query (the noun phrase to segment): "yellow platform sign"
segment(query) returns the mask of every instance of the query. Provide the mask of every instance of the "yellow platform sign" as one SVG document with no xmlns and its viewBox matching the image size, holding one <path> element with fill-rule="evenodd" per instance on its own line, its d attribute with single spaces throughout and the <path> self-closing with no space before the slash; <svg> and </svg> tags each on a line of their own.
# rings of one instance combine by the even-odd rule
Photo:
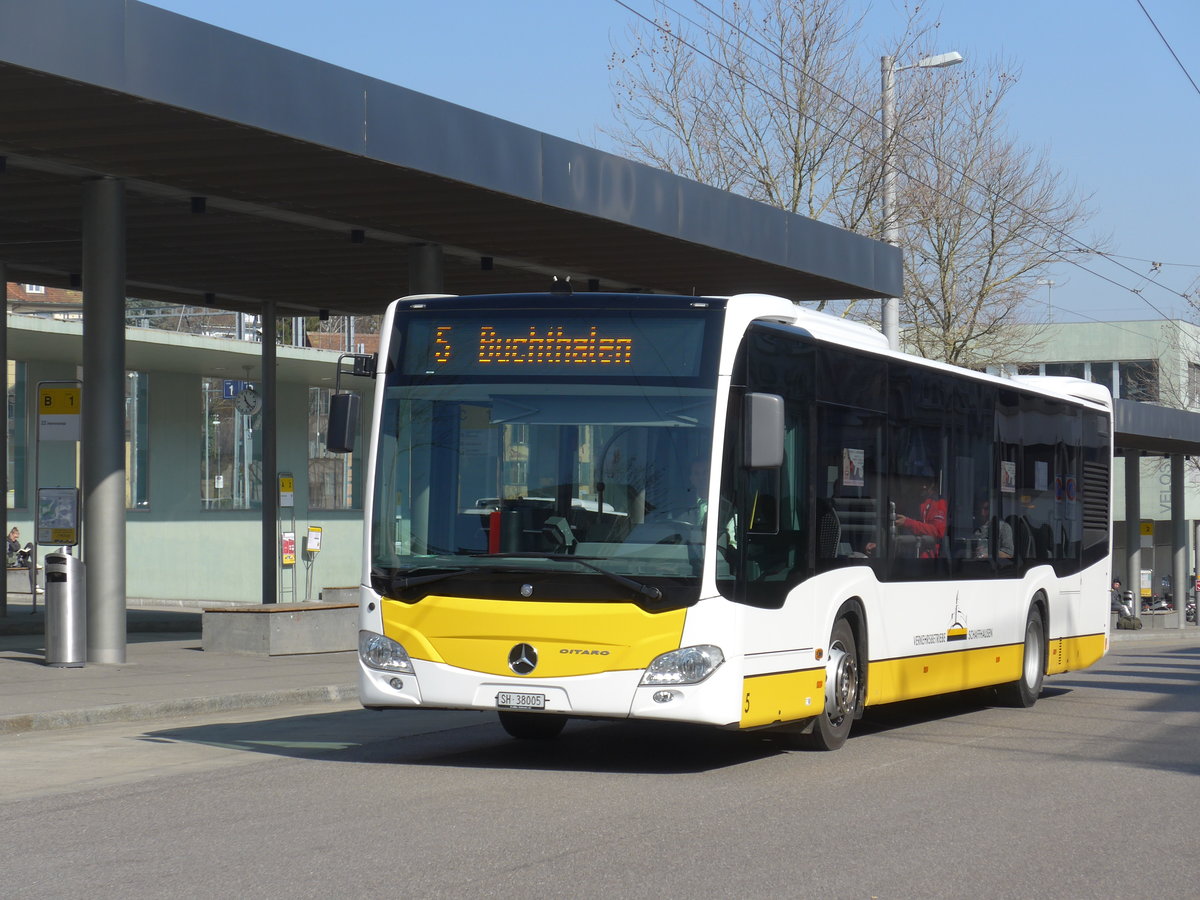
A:
<svg viewBox="0 0 1200 900">
<path fill-rule="evenodd" d="M 41 387 L 38 396 L 39 439 L 43 441 L 78 441 L 80 437 L 80 400 L 81 390 L 77 387 Z"/>
</svg>

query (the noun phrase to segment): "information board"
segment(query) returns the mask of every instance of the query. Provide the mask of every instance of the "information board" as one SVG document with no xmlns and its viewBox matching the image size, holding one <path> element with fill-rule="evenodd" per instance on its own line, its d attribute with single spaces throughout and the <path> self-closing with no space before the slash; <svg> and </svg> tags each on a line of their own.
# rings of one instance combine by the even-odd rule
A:
<svg viewBox="0 0 1200 900">
<path fill-rule="evenodd" d="M 79 491 L 74 488 L 38 488 L 37 493 L 38 504 L 37 541 L 39 545 L 55 545 L 74 546 L 79 543 Z"/>
</svg>

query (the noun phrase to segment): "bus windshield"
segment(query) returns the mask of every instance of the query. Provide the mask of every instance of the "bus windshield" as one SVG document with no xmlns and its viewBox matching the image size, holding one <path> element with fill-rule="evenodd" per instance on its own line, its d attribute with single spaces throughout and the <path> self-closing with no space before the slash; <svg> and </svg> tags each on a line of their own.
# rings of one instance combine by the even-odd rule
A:
<svg viewBox="0 0 1200 900">
<path fill-rule="evenodd" d="M 538 575 L 552 577 L 556 599 L 603 599 L 682 604 L 698 598 L 713 435 L 715 384 L 707 334 L 713 313 L 492 311 L 414 312 L 398 316 L 392 367 L 386 379 L 377 451 L 371 537 L 373 581 L 383 595 L 408 599 L 450 589 L 451 579 L 469 583 L 473 595 L 510 596 L 497 585 Z"/>
</svg>

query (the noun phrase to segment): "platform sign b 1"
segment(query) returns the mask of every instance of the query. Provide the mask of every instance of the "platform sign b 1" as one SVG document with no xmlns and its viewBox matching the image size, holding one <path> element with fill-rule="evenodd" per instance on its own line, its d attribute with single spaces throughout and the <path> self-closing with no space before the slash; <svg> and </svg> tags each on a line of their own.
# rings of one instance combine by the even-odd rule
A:
<svg viewBox="0 0 1200 900">
<path fill-rule="evenodd" d="M 294 478 L 291 473 L 280 473 L 279 478 L 279 506 L 282 508 L 292 508 L 295 504 L 295 483 Z"/>
<path fill-rule="evenodd" d="M 41 441 L 80 441 L 81 428 L 80 401 L 81 391 L 79 387 L 40 387 L 38 394 L 38 436 Z"/>
</svg>

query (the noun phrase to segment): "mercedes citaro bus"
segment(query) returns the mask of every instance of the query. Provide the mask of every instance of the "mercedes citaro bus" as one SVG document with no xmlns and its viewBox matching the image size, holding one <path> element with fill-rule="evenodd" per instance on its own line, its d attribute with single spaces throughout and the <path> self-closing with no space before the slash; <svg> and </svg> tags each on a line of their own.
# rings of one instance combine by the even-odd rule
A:
<svg viewBox="0 0 1200 900">
<path fill-rule="evenodd" d="M 1089 666 L 1108 650 L 1112 401 L 1104 387 L 1070 378 L 998 378 L 895 353 L 875 330 L 768 296 L 697 297 L 591 294 L 402 297 L 386 311 L 378 357 L 354 360 L 358 374 L 373 376 L 359 644 L 360 696 L 365 707 L 495 710 L 510 735 L 552 738 L 570 717 L 653 719 L 739 729 L 784 728 L 803 745 L 835 750 L 868 706 L 988 686 L 1016 706 L 1035 703 L 1045 676 Z M 355 429 L 357 396 L 343 392 L 331 406 L 330 447 L 345 450 Z"/>
</svg>

